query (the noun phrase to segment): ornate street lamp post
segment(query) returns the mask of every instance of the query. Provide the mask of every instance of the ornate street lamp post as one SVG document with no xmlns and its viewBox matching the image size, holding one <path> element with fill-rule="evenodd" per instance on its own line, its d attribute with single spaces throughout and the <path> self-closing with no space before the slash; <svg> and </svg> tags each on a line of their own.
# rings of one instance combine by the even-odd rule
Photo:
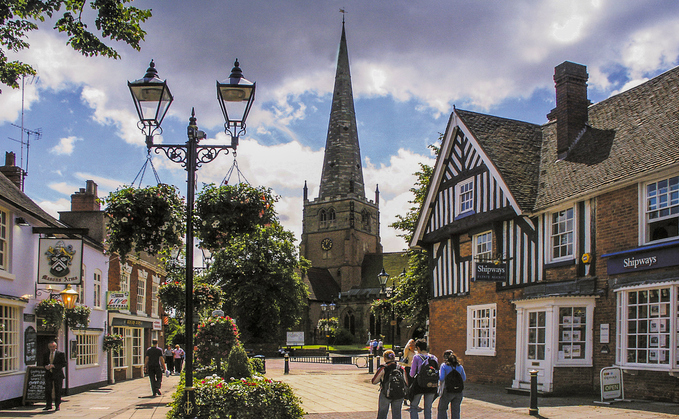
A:
<svg viewBox="0 0 679 419">
<path fill-rule="evenodd" d="M 254 100 L 256 83 L 244 79 L 237 59 L 228 80 L 223 82 L 217 82 L 217 95 L 225 120 L 225 131 L 232 139 L 230 145 L 200 145 L 199 141 L 207 137 L 205 132 L 198 129 L 193 108 L 187 129 L 188 141 L 184 144 L 154 144 L 153 138 L 156 133 L 162 133 L 161 124 L 173 100 L 172 95 L 165 80 L 160 79 L 153 60 L 143 78 L 128 83 L 139 118 L 138 126 L 146 138 L 146 144 L 149 151 L 153 148 L 157 154 L 161 149 L 171 161 L 181 164 L 187 170 L 187 195 L 186 264 L 186 302 L 185 325 L 186 329 L 185 374 L 186 405 L 185 410 L 187 417 L 191 417 L 195 406 L 195 397 L 193 385 L 193 277 L 194 273 L 193 262 L 193 211 L 195 196 L 195 177 L 197 169 L 203 164 L 211 162 L 223 151 L 228 154 L 228 149 L 236 149 L 239 135 L 245 132 L 245 121 Z"/>
<path fill-rule="evenodd" d="M 73 290 L 69 283 L 65 288 L 65 289 L 58 293 L 62 300 L 65 309 L 73 309 L 75 306 L 79 296 L 77 291 Z M 69 359 L 69 337 L 68 320 L 67 316 L 64 320 L 65 337 L 64 354 L 67 360 Z M 65 380 L 65 388 L 64 394 L 68 396 L 69 390 L 69 368 L 67 365 L 66 369 Z"/>
<path fill-rule="evenodd" d="M 388 281 L 390 276 L 382 267 L 381 271 L 378 275 L 378 280 L 381 286 L 381 294 L 385 295 L 387 299 L 391 298 L 395 290 L 397 283 L 397 278 L 393 278 L 392 287 L 386 287 Z M 394 349 L 395 343 L 395 327 L 396 323 L 394 315 L 394 304 L 392 301 L 391 306 L 390 331 L 391 336 L 392 350 Z"/>
</svg>

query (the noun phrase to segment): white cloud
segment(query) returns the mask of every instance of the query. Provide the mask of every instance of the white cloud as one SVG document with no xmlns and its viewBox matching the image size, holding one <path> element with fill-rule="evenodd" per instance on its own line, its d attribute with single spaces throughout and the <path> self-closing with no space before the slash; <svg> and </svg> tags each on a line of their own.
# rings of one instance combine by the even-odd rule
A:
<svg viewBox="0 0 679 419">
<path fill-rule="evenodd" d="M 80 141 L 84 141 L 80 138 L 75 136 L 65 137 L 60 139 L 57 145 L 53 147 L 49 150 L 50 153 L 58 155 L 70 155 L 74 152 L 75 142 Z"/>
</svg>

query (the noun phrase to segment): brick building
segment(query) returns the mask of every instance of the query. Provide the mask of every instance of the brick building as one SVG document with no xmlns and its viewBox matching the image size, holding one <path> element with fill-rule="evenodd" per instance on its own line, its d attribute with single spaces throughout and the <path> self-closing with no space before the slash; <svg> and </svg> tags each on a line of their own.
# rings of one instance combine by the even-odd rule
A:
<svg viewBox="0 0 679 419">
<path fill-rule="evenodd" d="M 601 368 L 616 366 L 622 370 L 626 396 L 679 401 L 679 124 L 676 111 L 679 100 L 679 67 L 594 105 L 587 98 L 587 70 L 583 65 L 565 62 L 555 68 L 556 108 L 549 113 L 547 123 L 540 125 L 455 109 L 450 118 L 430 186 L 411 246 L 428 248 L 431 260 L 430 344 L 436 355 L 451 347 L 463 360 L 471 381 L 503 383 L 517 390 L 530 388 L 529 370 L 538 370 L 538 389 L 544 393 L 599 392 Z"/>
</svg>

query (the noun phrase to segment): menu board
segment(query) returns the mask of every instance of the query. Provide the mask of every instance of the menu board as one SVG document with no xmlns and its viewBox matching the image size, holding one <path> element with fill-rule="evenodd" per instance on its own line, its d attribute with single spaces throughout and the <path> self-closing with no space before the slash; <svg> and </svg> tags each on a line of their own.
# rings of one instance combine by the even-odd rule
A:
<svg viewBox="0 0 679 419">
<path fill-rule="evenodd" d="M 44 367 L 28 366 L 27 370 L 23 396 L 23 404 L 34 402 L 40 402 L 45 400 L 45 390 L 46 382 L 45 377 L 46 371 Z"/>
</svg>

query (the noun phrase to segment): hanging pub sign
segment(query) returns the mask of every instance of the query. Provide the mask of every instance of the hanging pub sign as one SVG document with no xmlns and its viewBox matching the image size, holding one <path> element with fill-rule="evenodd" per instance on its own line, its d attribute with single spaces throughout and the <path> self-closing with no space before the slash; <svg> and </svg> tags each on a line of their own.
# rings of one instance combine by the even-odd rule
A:
<svg viewBox="0 0 679 419">
<path fill-rule="evenodd" d="M 129 292 L 111 291 L 107 291 L 106 295 L 107 300 L 106 309 L 109 310 L 129 310 L 130 306 L 129 296 Z"/>
<path fill-rule="evenodd" d="M 476 262 L 475 281 L 486 281 L 503 282 L 507 281 L 508 272 L 506 263 L 501 263 L 497 264 L 493 263 Z"/>
<path fill-rule="evenodd" d="M 82 257 L 83 243 L 82 239 L 48 238 L 40 238 L 39 246 L 38 271 L 38 284 L 65 284 L 80 285 L 82 276 Z"/>
</svg>

